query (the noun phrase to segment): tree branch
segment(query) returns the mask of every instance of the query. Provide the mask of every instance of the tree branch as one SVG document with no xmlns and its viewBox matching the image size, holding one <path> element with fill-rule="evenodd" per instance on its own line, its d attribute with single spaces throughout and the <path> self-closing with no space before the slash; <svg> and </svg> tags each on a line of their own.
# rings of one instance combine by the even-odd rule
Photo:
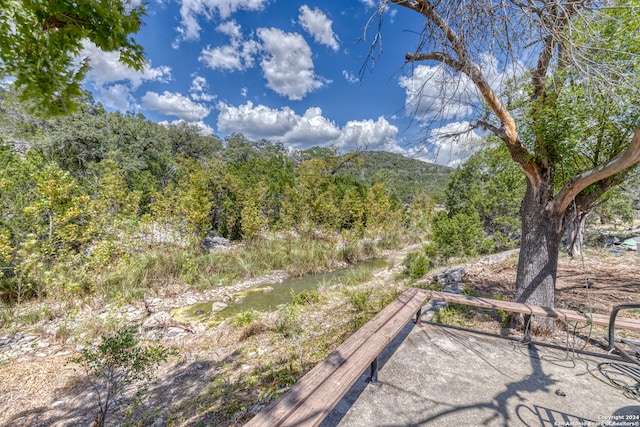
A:
<svg viewBox="0 0 640 427">
<path fill-rule="evenodd" d="M 623 171 L 639 162 L 640 162 L 640 125 L 634 132 L 632 140 L 628 147 L 615 157 L 605 164 L 596 167 L 588 171 L 583 172 L 567 183 L 558 194 L 554 198 L 552 209 L 554 213 L 560 215 L 564 214 L 573 199 L 577 197 L 581 191 L 592 184 Z"/>
<path fill-rule="evenodd" d="M 513 160 L 519 164 L 527 177 L 536 187 L 540 179 L 537 168 L 526 148 L 520 141 L 516 126 L 515 120 L 488 82 L 480 70 L 471 60 L 463 40 L 453 29 L 442 16 L 436 12 L 430 1 L 426 0 L 388 0 L 394 4 L 405 7 L 420 13 L 440 30 L 459 59 L 457 61 L 451 55 L 440 52 L 434 52 L 419 54 L 406 54 L 407 61 L 428 60 L 434 60 L 443 63 L 468 76 L 473 82 L 490 108 L 496 115 L 502 125 L 500 132 L 496 133 L 505 143 Z"/>
</svg>

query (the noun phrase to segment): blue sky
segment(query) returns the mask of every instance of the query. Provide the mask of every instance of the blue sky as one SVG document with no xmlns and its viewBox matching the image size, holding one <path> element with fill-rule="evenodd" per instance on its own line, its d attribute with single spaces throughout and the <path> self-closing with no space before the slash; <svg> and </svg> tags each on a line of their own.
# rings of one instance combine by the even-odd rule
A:
<svg viewBox="0 0 640 427">
<path fill-rule="evenodd" d="M 111 110 L 140 112 L 153 121 L 167 123 L 182 120 L 197 124 L 203 132 L 224 137 L 237 131 L 252 139 L 266 138 L 296 149 L 332 145 L 344 152 L 354 148 L 391 151 L 442 164 L 457 165 L 465 152 L 460 141 L 444 141 L 437 135 L 469 126 L 464 120 L 473 112 L 474 104 L 465 96 L 449 93 L 435 64 L 404 66 L 404 53 L 415 50 L 424 21 L 417 13 L 394 6 L 385 12 L 382 30 L 382 55 L 377 53 L 374 67 L 366 61 L 378 22 L 365 34 L 365 25 L 376 12 L 374 0 L 309 1 L 257 0 L 149 0 L 142 30 L 134 37 L 144 47 L 148 64 L 141 73 L 118 64 L 116 54 L 102 52 L 88 43 L 82 55 L 89 58 L 93 68 L 85 82 L 96 98 Z M 440 110 L 440 100 L 447 94 L 456 100 L 448 110 Z M 412 118 L 416 116 L 435 120 L 431 127 L 421 126 Z M 467 83 L 455 78 L 450 83 L 459 92 Z"/>
</svg>

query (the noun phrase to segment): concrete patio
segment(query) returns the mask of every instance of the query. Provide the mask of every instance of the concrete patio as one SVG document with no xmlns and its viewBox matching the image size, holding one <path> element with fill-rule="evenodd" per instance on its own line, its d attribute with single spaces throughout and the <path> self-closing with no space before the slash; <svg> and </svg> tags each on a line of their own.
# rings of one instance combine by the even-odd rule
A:
<svg viewBox="0 0 640 427">
<path fill-rule="evenodd" d="M 349 427 L 362 426 L 552 426 L 564 425 L 579 426 L 595 425 L 640 426 L 640 402 L 625 396 L 623 391 L 610 385 L 603 372 L 633 386 L 640 387 L 640 370 L 638 366 L 603 356 L 577 354 L 555 347 L 534 343 L 528 346 L 509 339 L 427 323 L 417 327 L 411 321 L 380 356 L 379 386 L 367 383 L 368 369 L 322 423 L 322 427 L 339 426 Z"/>
</svg>

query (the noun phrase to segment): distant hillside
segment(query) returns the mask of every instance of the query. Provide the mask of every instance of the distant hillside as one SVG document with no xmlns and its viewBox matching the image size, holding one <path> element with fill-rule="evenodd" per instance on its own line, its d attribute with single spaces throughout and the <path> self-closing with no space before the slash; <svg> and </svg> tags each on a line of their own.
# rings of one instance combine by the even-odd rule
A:
<svg viewBox="0 0 640 427">
<path fill-rule="evenodd" d="M 370 184 L 379 181 L 385 182 L 400 202 L 407 202 L 414 193 L 421 191 L 428 195 L 432 196 L 442 192 L 446 187 L 453 169 L 449 167 L 433 164 L 410 158 L 398 154 L 380 151 L 366 151 L 357 156 L 354 160 L 346 169 L 348 173 Z"/>
</svg>

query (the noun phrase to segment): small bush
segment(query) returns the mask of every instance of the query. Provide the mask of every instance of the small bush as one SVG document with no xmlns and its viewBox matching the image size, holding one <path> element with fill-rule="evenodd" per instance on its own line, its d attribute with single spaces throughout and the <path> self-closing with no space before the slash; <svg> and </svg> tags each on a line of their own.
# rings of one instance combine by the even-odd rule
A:
<svg viewBox="0 0 640 427">
<path fill-rule="evenodd" d="M 353 308 L 356 313 L 364 313 L 368 311 L 369 305 L 369 299 L 372 293 L 369 289 L 364 291 L 360 291 L 348 292 L 350 291 L 345 292 Z"/>
<path fill-rule="evenodd" d="M 233 322 L 234 326 L 243 327 L 248 325 L 255 320 L 257 314 L 254 310 L 248 309 L 249 310 L 244 310 L 237 314 Z"/>
<path fill-rule="evenodd" d="M 105 425 L 106 419 L 112 404 L 122 396 L 129 386 L 139 386 L 137 396 L 141 395 L 146 389 L 146 384 L 153 378 L 153 372 L 157 366 L 175 352 L 158 345 L 141 346 L 138 337 L 138 326 L 130 326 L 121 329 L 115 333 L 108 336 L 102 336 L 99 345 L 89 345 L 82 349 L 80 356 L 69 360 L 74 363 L 79 364 L 85 372 L 90 383 L 96 393 L 99 409 L 94 425 L 101 427 Z"/>
<path fill-rule="evenodd" d="M 282 309 L 278 312 L 278 317 L 275 322 L 275 332 L 282 334 L 285 337 L 291 337 L 299 335 L 303 330 L 302 326 L 299 322 L 297 312 L 294 308 L 295 307 L 287 306 Z"/>
<path fill-rule="evenodd" d="M 302 305 L 300 306 L 315 304 L 320 302 L 320 296 L 317 290 L 304 290 L 296 294 L 292 289 L 291 293 L 292 299 L 292 305 Z"/>
<path fill-rule="evenodd" d="M 407 255 L 403 261 L 403 275 L 410 278 L 414 280 L 422 277 L 426 275 L 428 271 L 429 267 L 429 260 L 425 255 L 418 252 L 412 252 Z"/>
</svg>

